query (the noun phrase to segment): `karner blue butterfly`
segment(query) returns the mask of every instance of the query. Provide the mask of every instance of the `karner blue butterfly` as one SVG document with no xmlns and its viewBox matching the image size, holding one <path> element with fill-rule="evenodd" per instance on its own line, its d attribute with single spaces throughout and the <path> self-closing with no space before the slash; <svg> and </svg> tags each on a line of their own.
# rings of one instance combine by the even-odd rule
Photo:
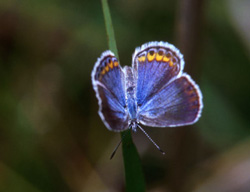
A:
<svg viewBox="0 0 250 192">
<path fill-rule="evenodd" d="M 119 132 L 131 128 L 134 132 L 138 127 L 145 133 L 154 144 L 158 147 L 141 127 L 139 123 L 147 126 L 158 127 L 173 127 L 193 124 L 200 118 L 203 105 L 202 98 L 202 94 L 199 87 L 188 74 L 183 73 L 184 65 L 184 61 L 183 56 L 175 46 L 166 42 L 149 42 L 135 49 L 132 59 L 132 67 L 126 66 L 122 68 L 115 56 L 111 51 L 105 51 L 97 61 L 92 72 L 92 83 L 98 100 L 99 108 L 99 115 L 106 126 L 109 130 Z"/>
</svg>

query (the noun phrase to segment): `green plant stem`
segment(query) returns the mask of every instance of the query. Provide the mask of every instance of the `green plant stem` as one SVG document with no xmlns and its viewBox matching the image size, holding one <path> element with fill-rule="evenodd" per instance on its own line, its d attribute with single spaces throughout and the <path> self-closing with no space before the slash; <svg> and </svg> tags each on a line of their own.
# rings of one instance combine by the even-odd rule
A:
<svg viewBox="0 0 250 192">
<path fill-rule="evenodd" d="M 144 192 L 145 190 L 145 184 L 143 172 L 141 163 L 139 155 L 135 146 L 133 142 L 131 133 L 131 129 L 121 133 L 122 137 L 125 133 L 127 135 L 124 137 L 122 146 L 123 152 L 123 156 L 125 171 L 126 187 L 126 191 L 129 192 Z"/>
<path fill-rule="evenodd" d="M 122 143 L 123 156 L 125 172 L 126 187 L 126 191 L 129 192 L 144 192 L 145 190 L 145 184 L 144 177 L 142 169 L 142 167 L 139 155 L 135 146 L 132 139 L 131 131 L 130 129 L 121 133 L 121 137 L 123 140 Z M 116 44 L 114 32 L 110 13 L 107 0 L 101 0 L 105 22 L 106 29 L 108 40 L 109 49 L 116 55 L 117 59 L 119 58 Z M 126 134 L 126 136 L 123 138 L 124 134 Z"/>
<path fill-rule="evenodd" d="M 112 23 L 110 12 L 107 0 L 100 0 L 102 1 L 102 5 L 104 16 L 105 23 L 107 35 L 109 49 L 114 53 L 118 60 L 119 60 L 119 59 L 116 43 L 115 36 Z"/>
</svg>

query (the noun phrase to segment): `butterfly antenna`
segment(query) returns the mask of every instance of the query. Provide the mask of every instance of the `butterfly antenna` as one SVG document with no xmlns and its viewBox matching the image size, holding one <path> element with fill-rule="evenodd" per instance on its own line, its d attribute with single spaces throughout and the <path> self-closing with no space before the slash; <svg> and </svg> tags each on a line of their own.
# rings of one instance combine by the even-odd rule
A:
<svg viewBox="0 0 250 192">
<path fill-rule="evenodd" d="M 123 140 L 127 134 L 127 132 L 124 134 L 123 135 L 120 141 L 115 148 L 110 157 L 110 160 L 113 158 L 116 152 Z M 129 128 L 130 128 L 130 127 L 129 126 Z"/>
<path fill-rule="evenodd" d="M 122 138 L 115 148 L 110 157 L 110 160 L 113 158 L 117 150 L 122 142 L 123 138 Z"/>
<path fill-rule="evenodd" d="M 155 146 L 164 156 L 165 154 L 165 153 L 154 141 L 143 128 L 139 125 L 137 125 L 140 129 L 148 138 Z"/>
</svg>

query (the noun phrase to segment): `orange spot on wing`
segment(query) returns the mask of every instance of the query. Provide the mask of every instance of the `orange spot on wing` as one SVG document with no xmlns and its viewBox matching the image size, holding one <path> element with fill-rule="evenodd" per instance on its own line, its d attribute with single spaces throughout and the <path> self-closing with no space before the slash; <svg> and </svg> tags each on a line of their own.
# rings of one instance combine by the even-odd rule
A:
<svg viewBox="0 0 250 192">
<path fill-rule="evenodd" d="M 164 54 L 163 61 L 165 62 L 169 62 L 170 58 L 165 55 Z"/>
<path fill-rule="evenodd" d="M 161 61 L 163 58 L 163 53 L 162 55 L 159 51 L 156 55 L 156 59 L 157 61 Z"/>
<path fill-rule="evenodd" d="M 113 62 L 111 60 L 110 63 L 108 65 L 112 70 L 113 68 Z"/>
<path fill-rule="evenodd" d="M 107 66 L 109 65 L 105 66 L 105 69 L 108 73 L 109 69 L 109 66 Z"/>
<path fill-rule="evenodd" d="M 172 60 L 169 61 L 169 65 L 171 68 L 174 64 Z"/>
<path fill-rule="evenodd" d="M 155 58 L 156 54 L 154 51 L 149 51 L 147 55 L 148 62 L 149 61 L 151 61 Z"/>
<path fill-rule="evenodd" d="M 140 62 L 144 62 L 146 58 L 143 54 L 142 56 L 138 57 L 138 61 Z"/>
<path fill-rule="evenodd" d="M 115 60 L 114 65 L 114 67 L 117 67 L 119 65 L 117 60 L 116 62 Z"/>
<path fill-rule="evenodd" d="M 101 71 L 100 75 L 101 74 L 99 77 L 99 81 L 101 81 L 101 80 L 105 73 L 106 73 L 105 68 Z"/>
</svg>

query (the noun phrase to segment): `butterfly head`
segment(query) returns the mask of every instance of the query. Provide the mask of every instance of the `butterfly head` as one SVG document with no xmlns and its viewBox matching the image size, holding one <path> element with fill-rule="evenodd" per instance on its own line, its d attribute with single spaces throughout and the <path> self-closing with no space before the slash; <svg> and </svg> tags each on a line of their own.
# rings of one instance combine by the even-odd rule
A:
<svg viewBox="0 0 250 192">
<path fill-rule="evenodd" d="M 129 128 L 131 128 L 134 133 L 135 131 L 136 133 L 137 129 L 139 122 L 137 119 L 132 119 L 129 124 Z"/>
</svg>

